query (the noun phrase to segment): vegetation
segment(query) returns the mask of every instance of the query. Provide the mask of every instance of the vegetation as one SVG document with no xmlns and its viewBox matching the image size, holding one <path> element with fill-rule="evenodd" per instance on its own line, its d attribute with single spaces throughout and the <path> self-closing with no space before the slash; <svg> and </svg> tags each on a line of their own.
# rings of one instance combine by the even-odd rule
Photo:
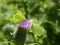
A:
<svg viewBox="0 0 60 45">
<path fill-rule="evenodd" d="M 59 3 L 60 5 L 60 0 L 0 0 L 0 45 L 60 45 L 60 6 Z M 30 27 L 31 28 L 25 28 L 27 27 L 24 28 L 20 26 L 19 28 L 18 24 L 23 24 L 21 23 L 25 24 L 23 26 L 26 24 L 23 22 L 27 20 L 29 20 L 30 21 L 32 25 L 29 25 L 29 22 L 27 22 Z"/>
</svg>

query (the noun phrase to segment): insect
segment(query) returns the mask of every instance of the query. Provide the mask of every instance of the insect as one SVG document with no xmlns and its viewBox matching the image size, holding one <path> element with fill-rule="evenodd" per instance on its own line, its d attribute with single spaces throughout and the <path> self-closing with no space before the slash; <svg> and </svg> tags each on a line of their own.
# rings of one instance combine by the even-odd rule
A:
<svg viewBox="0 0 60 45">
<path fill-rule="evenodd" d="M 25 19 L 26 21 L 26 19 L 23 12 L 20 10 L 19 9 L 13 17 L 12 17 L 11 21 L 16 24 L 23 22 Z"/>
</svg>

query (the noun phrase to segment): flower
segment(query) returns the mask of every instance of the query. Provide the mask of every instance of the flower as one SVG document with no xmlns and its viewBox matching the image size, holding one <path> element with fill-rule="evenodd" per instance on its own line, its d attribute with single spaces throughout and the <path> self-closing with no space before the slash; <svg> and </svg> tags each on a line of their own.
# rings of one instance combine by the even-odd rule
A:
<svg viewBox="0 0 60 45">
<path fill-rule="evenodd" d="M 32 24 L 30 20 L 27 20 L 24 22 L 17 25 L 22 28 L 27 29 L 31 28 Z"/>
</svg>

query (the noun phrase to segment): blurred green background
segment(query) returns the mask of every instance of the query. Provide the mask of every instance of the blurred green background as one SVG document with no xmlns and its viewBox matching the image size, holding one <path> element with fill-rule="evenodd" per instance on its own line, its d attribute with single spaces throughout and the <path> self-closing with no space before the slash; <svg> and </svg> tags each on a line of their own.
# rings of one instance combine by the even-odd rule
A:
<svg viewBox="0 0 60 45">
<path fill-rule="evenodd" d="M 16 40 L 14 38 L 15 34 L 12 35 L 14 35 L 12 40 L 12 37 L 10 41 L 7 40 L 10 39 L 11 35 L 12 34 L 8 32 L 11 31 L 11 33 L 14 29 L 14 34 L 16 32 L 17 28 L 15 24 L 10 24 L 13 23 L 9 20 L 14 16 L 12 15 L 15 15 L 17 10 L 21 10 L 24 14 L 24 15 L 26 18 L 27 19 L 31 20 L 33 24 L 33 25 L 31 29 L 27 31 L 26 38 L 26 40 L 24 44 L 27 45 L 60 45 L 60 6 L 59 3 L 60 5 L 60 0 L 0 0 L 0 45 L 9 45 L 10 42 L 10 45 L 17 45 L 14 43 L 18 41 L 14 41 Z M 7 28 L 8 26 L 10 28 Z M 7 29 L 8 31 L 5 30 Z"/>
</svg>

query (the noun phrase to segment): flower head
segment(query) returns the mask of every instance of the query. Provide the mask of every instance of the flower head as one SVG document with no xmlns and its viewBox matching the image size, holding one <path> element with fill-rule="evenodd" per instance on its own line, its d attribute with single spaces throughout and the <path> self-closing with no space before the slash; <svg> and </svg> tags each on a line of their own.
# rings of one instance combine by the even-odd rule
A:
<svg viewBox="0 0 60 45">
<path fill-rule="evenodd" d="M 27 20 L 24 22 L 17 25 L 22 28 L 27 29 L 31 28 L 32 24 L 30 20 Z"/>
</svg>

